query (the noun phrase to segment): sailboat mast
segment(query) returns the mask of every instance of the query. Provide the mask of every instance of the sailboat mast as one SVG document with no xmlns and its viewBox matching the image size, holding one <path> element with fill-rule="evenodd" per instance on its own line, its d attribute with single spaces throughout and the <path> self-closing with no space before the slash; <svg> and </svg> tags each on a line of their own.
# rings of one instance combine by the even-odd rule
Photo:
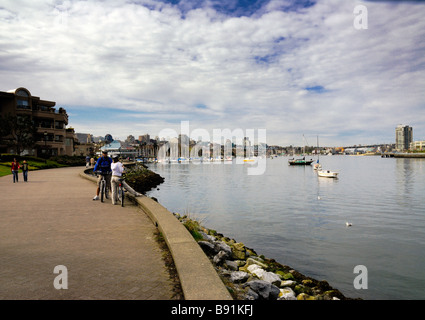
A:
<svg viewBox="0 0 425 320">
<path fill-rule="evenodd" d="M 319 161 L 320 154 L 319 147 L 319 143 L 318 134 L 317 136 L 317 148 L 316 152 L 318 156 L 318 163 Z"/>
</svg>

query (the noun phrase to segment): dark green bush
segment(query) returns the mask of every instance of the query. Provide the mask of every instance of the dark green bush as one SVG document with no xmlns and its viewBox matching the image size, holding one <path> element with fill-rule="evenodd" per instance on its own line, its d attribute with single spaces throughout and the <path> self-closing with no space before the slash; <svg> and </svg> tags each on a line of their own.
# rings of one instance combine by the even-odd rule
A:
<svg viewBox="0 0 425 320">
<path fill-rule="evenodd" d="M 131 166 L 127 167 L 126 174 L 126 182 L 136 191 L 141 193 L 145 193 L 148 191 L 164 182 L 164 178 L 146 168 L 145 166 L 136 164 Z"/>
</svg>

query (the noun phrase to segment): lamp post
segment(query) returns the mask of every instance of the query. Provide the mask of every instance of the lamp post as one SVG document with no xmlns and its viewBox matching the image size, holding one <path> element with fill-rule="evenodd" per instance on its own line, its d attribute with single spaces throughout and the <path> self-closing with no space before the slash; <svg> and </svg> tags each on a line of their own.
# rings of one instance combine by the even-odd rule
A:
<svg viewBox="0 0 425 320">
<path fill-rule="evenodd" d="M 44 135 L 45 149 L 45 163 L 47 163 L 47 131 L 44 131 Z"/>
</svg>

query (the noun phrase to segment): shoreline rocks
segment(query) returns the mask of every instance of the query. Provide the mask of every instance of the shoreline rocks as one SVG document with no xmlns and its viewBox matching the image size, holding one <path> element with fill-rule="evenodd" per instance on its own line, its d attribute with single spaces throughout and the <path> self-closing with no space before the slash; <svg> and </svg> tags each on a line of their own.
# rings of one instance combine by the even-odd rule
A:
<svg viewBox="0 0 425 320">
<path fill-rule="evenodd" d="M 331 287 L 326 280 L 319 281 L 302 274 L 288 266 L 280 264 L 273 259 L 267 259 L 263 255 L 259 255 L 252 249 L 211 229 L 204 228 L 196 221 L 184 216 L 174 213 L 177 219 L 186 226 L 202 249 L 211 261 L 218 274 L 235 300 L 350 300 L 338 290 Z"/>
</svg>

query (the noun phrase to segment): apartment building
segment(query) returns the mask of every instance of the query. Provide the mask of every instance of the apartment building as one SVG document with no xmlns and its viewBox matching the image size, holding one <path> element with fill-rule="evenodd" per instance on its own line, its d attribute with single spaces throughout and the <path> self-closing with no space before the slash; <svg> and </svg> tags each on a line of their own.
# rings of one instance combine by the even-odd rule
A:
<svg viewBox="0 0 425 320">
<path fill-rule="evenodd" d="M 398 125 L 396 128 L 396 149 L 399 151 L 403 151 L 408 150 L 412 141 L 413 137 L 412 131 L 412 127 L 411 127 L 407 125 Z"/>
<path fill-rule="evenodd" d="M 21 153 L 35 156 L 44 157 L 59 155 L 74 155 L 74 144 L 76 140 L 74 129 L 65 127 L 68 125 L 68 115 L 65 109 L 60 108 L 56 110 L 54 101 L 43 100 L 36 96 L 33 96 L 28 89 L 22 87 L 4 92 L 0 90 L 0 115 L 5 116 L 10 113 L 12 116 L 19 115 L 29 115 L 36 128 L 35 144 L 31 147 Z M 0 153 L 16 153 L 13 147 L 8 146 L 0 142 Z"/>
</svg>

